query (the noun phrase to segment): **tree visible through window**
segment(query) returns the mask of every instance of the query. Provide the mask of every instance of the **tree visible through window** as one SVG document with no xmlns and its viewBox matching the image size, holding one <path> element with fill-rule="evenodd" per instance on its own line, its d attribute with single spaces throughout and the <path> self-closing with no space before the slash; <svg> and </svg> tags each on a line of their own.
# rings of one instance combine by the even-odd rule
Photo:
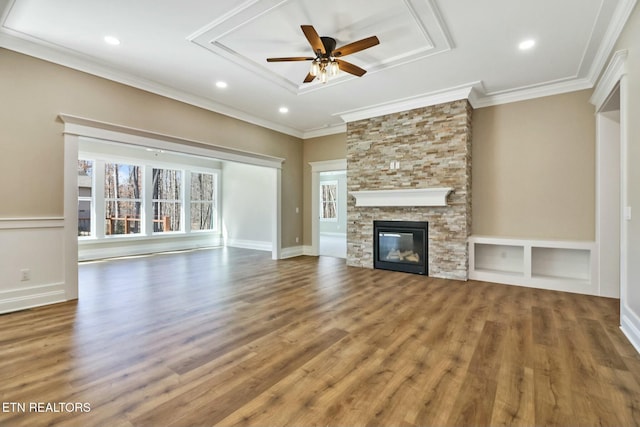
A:
<svg viewBox="0 0 640 427">
<path fill-rule="evenodd" d="M 191 204 L 190 208 L 191 218 L 191 230 L 212 230 L 216 229 L 215 219 L 217 218 L 216 211 L 216 202 L 215 198 L 216 192 L 216 178 L 214 174 L 200 173 L 191 173 Z"/>
<path fill-rule="evenodd" d="M 91 236 L 91 231 L 92 197 L 93 175 L 93 161 L 89 160 L 78 160 L 78 236 Z"/>
<path fill-rule="evenodd" d="M 320 193 L 321 200 L 320 219 L 324 221 L 337 221 L 337 181 L 323 181 L 320 185 Z"/>
<path fill-rule="evenodd" d="M 182 172 L 177 170 L 163 169 L 154 169 L 153 168 L 152 174 L 153 231 L 156 232 L 181 231 L 182 202 Z"/>
<path fill-rule="evenodd" d="M 142 201 L 141 197 L 142 181 L 142 170 L 141 166 L 113 163 L 105 163 L 105 185 L 104 189 L 105 201 L 105 214 L 106 220 L 105 231 L 105 235 L 133 234 L 141 232 L 141 211 Z"/>
</svg>

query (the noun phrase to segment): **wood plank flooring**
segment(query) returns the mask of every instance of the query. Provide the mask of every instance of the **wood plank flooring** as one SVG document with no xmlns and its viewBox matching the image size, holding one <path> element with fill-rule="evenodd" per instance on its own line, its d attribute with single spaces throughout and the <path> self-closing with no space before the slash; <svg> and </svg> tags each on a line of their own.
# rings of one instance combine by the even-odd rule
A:
<svg viewBox="0 0 640 427">
<path fill-rule="evenodd" d="M 640 425 L 640 357 L 619 330 L 619 300 L 469 281 L 459 282 L 392 272 L 346 267 L 342 259 L 303 257 L 273 262 L 268 253 L 237 249 L 213 249 L 80 265 L 80 300 L 0 316 L 0 426 L 341 426 L 600 425 L 623 426 Z M 62 403 L 88 403 L 90 412 L 70 411 Z M 30 410 L 31 403 L 59 404 L 42 413 Z M 25 411 L 10 404 L 25 404 Z"/>
</svg>

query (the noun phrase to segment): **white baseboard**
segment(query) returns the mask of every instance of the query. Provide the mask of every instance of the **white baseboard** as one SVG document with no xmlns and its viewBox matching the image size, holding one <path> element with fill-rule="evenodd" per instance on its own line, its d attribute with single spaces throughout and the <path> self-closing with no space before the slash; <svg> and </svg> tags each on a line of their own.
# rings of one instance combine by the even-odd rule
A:
<svg viewBox="0 0 640 427">
<path fill-rule="evenodd" d="M 281 255 L 281 259 L 296 257 L 304 255 L 304 251 L 303 246 L 293 246 L 295 247 L 282 248 Z"/>
<path fill-rule="evenodd" d="M 41 285 L 16 289 L 8 290 L 0 292 L 0 313 L 12 312 L 45 305 L 63 302 L 66 301 L 65 294 L 65 287 L 64 283 L 55 283 L 53 284 Z"/>
<path fill-rule="evenodd" d="M 299 256 L 316 256 L 318 255 L 313 253 L 313 247 L 310 245 L 299 246 L 286 248 L 282 248 L 282 258 L 289 258 Z"/>
<path fill-rule="evenodd" d="M 627 307 L 623 305 L 621 308 L 621 324 L 620 328 L 624 334 L 637 351 L 640 353 L 640 318 L 632 311 Z"/>
<path fill-rule="evenodd" d="M 258 250 L 265 251 L 272 251 L 272 242 L 268 241 L 259 241 L 236 239 L 227 239 L 224 246 L 239 248 Z"/>
<path fill-rule="evenodd" d="M 320 232 L 321 237 L 322 236 L 335 237 L 345 238 L 346 240 L 346 233 L 334 232 Z"/>
</svg>

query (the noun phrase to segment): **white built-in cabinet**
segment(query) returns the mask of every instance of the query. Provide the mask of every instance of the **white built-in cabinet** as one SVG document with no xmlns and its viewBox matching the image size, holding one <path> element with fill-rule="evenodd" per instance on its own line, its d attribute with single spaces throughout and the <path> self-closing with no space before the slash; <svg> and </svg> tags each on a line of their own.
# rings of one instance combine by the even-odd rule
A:
<svg viewBox="0 0 640 427">
<path fill-rule="evenodd" d="M 470 236 L 469 241 L 469 278 L 475 280 L 517 285 L 539 288 L 598 295 L 596 243 L 587 241 L 535 240 L 483 236 Z"/>
</svg>

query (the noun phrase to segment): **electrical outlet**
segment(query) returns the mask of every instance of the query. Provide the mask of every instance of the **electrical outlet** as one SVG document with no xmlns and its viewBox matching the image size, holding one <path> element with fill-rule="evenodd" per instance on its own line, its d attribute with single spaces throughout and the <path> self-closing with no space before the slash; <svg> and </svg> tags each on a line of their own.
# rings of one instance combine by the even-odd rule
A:
<svg viewBox="0 0 640 427">
<path fill-rule="evenodd" d="M 299 237 L 296 237 L 295 241 L 297 242 L 295 243 L 299 243 Z"/>
<path fill-rule="evenodd" d="M 20 270 L 20 280 L 23 281 L 27 281 L 31 280 L 31 273 L 29 269 L 24 269 Z"/>
</svg>

